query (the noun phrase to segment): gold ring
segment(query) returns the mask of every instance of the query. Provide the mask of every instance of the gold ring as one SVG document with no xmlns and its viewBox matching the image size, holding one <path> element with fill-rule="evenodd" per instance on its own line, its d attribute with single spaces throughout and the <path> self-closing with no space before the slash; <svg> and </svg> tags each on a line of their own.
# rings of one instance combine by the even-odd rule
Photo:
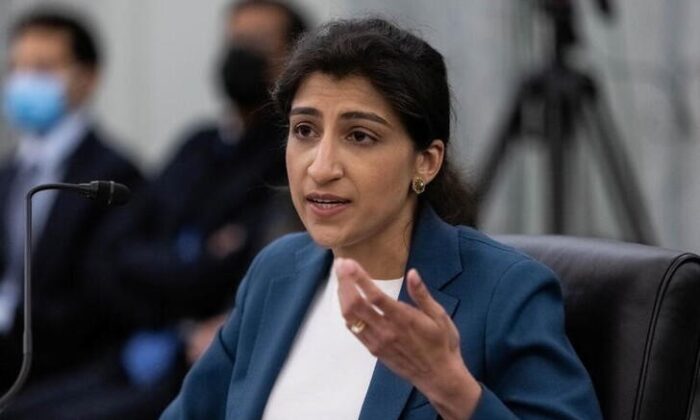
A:
<svg viewBox="0 0 700 420">
<path fill-rule="evenodd" d="M 366 326 L 365 322 L 361 320 L 359 320 L 350 326 L 350 330 L 355 334 L 359 334 L 363 331 Z"/>
</svg>

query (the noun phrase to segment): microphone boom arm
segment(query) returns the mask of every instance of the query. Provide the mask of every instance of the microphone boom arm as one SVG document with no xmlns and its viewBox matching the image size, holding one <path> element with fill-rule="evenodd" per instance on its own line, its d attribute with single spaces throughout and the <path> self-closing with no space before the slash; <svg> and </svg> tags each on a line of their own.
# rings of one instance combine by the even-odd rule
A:
<svg viewBox="0 0 700 420">
<path fill-rule="evenodd" d="M 20 390 L 26 381 L 30 371 L 33 353 L 33 346 L 31 328 L 32 317 L 31 302 L 31 278 L 32 265 L 31 261 L 32 247 L 32 198 L 36 193 L 47 190 L 60 190 L 77 192 L 89 199 L 105 199 L 101 195 L 103 188 L 109 188 L 106 205 L 122 204 L 128 199 L 129 189 L 112 181 L 93 181 L 89 183 L 76 184 L 62 183 L 52 183 L 35 186 L 28 191 L 25 197 L 26 202 L 24 264 L 24 320 L 22 364 L 18 375 L 14 383 L 0 398 L 0 414 L 7 408 L 11 400 Z M 122 194 L 118 197 L 112 199 L 116 193 Z"/>
</svg>

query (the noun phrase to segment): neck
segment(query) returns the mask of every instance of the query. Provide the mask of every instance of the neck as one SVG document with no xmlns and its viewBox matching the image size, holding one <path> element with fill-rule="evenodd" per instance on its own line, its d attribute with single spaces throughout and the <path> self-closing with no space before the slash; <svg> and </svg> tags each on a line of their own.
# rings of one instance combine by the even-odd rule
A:
<svg viewBox="0 0 700 420">
<path fill-rule="evenodd" d="M 414 217 L 415 209 L 411 207 L 403 214 L 384 232 L 360 243 L 333 249 L 334 257 L 352 258 L 360 264 L 372 279 L 379 279 L 383 280 L 396 279 L 404 276 L 409 254 L 411 238 L 414 226 Z"/>
</svg>

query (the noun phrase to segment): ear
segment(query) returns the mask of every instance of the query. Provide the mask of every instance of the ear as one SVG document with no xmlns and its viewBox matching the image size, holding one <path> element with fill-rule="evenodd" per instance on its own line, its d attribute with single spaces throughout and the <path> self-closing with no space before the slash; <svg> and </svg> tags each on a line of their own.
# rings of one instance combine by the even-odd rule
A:
<svg viewBox="0 0 700 420">
<path fill-rule="evenodd" d="M 422 177 L 426 184 L 430 183 L 438 173 L 442 166 L 445 154 L 445 144 L 443 140 L 439 139 L 435 139 L 426 149 L 419 151 L 416 160 L 416 169 L 415 174 Z"/>
</svg>

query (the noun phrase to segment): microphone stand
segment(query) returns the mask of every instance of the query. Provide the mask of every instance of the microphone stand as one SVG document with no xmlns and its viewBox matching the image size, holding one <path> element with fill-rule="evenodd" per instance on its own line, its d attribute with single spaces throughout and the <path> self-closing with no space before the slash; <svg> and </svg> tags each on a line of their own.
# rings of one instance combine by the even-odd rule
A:
<svg viewBox="0 0 700 420">
<path fill-rule="evenodd" d="M 78 184 L 58 183 L 44 184 L 31 188 L 26 195 L 25 243 L 24 252 L 24 312 L 23 351 L 22 363 L 18 376 L 13 384 L 0 399 L 0 414 L 8 407 L 11 400 L 21 389 L 26 381 L 30 371 L 33 352 L 31 325 L 32 320 L 31 299 L 32 257 L 32 199 L 35 194 L 41 191 L 48 190 L 65 190 L 78 192 L 88 198 L 94 198 L 97 191 L 97 184 L 93 182 L 89 184 Z"/>
</svg>

